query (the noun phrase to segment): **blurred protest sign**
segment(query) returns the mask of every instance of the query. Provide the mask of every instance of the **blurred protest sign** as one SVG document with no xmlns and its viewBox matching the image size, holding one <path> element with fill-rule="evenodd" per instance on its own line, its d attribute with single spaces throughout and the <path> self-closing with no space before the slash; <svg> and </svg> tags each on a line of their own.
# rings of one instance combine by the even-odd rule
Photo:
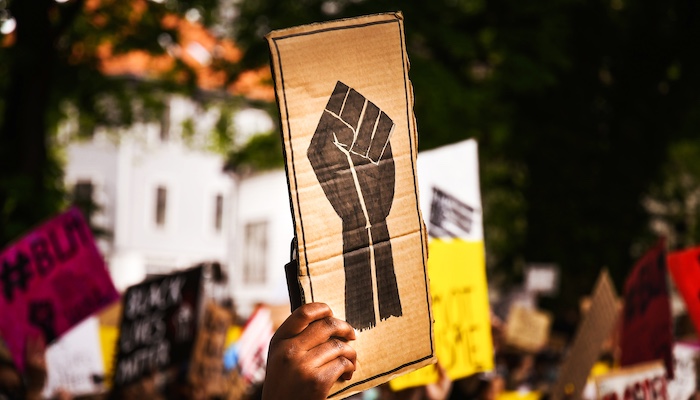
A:
<svg viewBox="0 0 700 400">
<path fill-rule="evenodd" d="M 603 270 L 600 274 L 592 293 L 590 305 L 578 329 L 565 361 L 560 368 L 559 376 L 551 392 L 551 400 L 561 400 L 567 398 L 579 399 L 584 388 L 589 373 L 599 357 L 601 348 L 613 329 L 618 318 L 617 300 L 613 284 L 606 270 Z"/>
<path fill-rule="evenodd" d="M 203 388 L 205 394 L 209 397 L 222 396 L 228 392 L 229 386 L 229 374 L 224 371 L 223 361 L 226 338 L 228 329 L 232 322 L 232 316 L 230 312 L 211 301 L 206 306 L 204 313 L 203 323 L 199 329 L 189 369 L 189 380 L 197 387 Z"/>
<path fill-rule="evenodd" d="M 361 361 L 351 380 L 335 384 L 330 393 L 331 398 L 344 397 L 380 384 L 394 377 L 434 362 L 434 347 L 427 270 L 427 238 L 418 202 L 416 165 L 417 135 L 401 13 L 386 13 L 274 31 L 267 35 L 280 114 L 287 176 L 298 248 L 298 277 L 304 302 L 326 302 L 338 317 L 348 321 L 357 331 L 354 347 Z"/>
<path fill-rule="evenodd" d="M 673 379 L 673 370 L 672 349 L 673 343 L 671 310 L 666 275 L 666 264 L 665 241 L 661 240 L 652 248 L 636 263 L 625 284 L 622 332 L 620 338 L 621 357 L 620 364 L 626 366 L 654 360 L 664 360 L 669 379 Z"/>
<path fill-rule="evenodd" d="M 98 310 L 110 304 L 119 297 L 85 220 L 76 207 L 72 208 L 40 226 L 5 249 L 0 255 L 0 331 L 12 355 L 13 360 L 20 371 L 24 370 L 24 351 L 27 338 L 42 333 L 47 343 L 51 343 L 68 330 Z"/>
<path fill-rule="evenodd" d="M 115 356 L 117 349 L 117 343 L 119 336 L 119 325 L 122 312 L 122 301 L 120 300 L 107 307 L 98 313 L 97 316 L 99 323 L 99 337 L 105 373 L 104 380 L 104 385 L 107 389 L 112 387 L 112 383 L 115 364 Z"/>
<path fill-rule="evenodd" d="M 436 352 L 437 358 L 452 380 L 493 369 L 493 351 L 485 263 L 478 167 L 477 143 L 473 139 L 422 153 L 418 155 L 418 171 L 423 214 L 429 222 L 429 254 L 428 269 L 432 299 Z M 393 391 L 437 382 L 439 377 L 434 367 L 428 366 L 390 381 Z"/>
<path fill-rule="evenodd" d="M 194 343 L 199 314 L 201 293 L 202 266 L 157 278 L 129 287 L 123 296 L 123 307 L 113 383 L 116 387 L 126 386 L 149 374 L 183 362 L 189 359 Z"/>
<path fill-rule="evenodd" d="M 119 335 L 119 328 L 115 326 L 99 325 L 99 335 L 100 343 L 104 365 L 105 377 L 104 383 L 106 388 L 111 388 L 113 380 L 115 361 Z"/>
<path fill-rule="evenodd" d="M 495 400 L 538 400 L 542 398 L 542 393 L 538 391 L 502 391 L 496 395 Z"/>
<path fill-rule="evenodd" d="M 668 399 L 666 373 L 663 363 L 659 361 L 654 362 L 638 364 L 623 368 L 595 378 L 597 390 L 597 399 L 602 400 L 622 400 L 626 399 L 657 400 Z"/>
<path fill-rule="evenodd" d="M 688 313 L 694 324 L 696 331 L 700 333 L 700 247 L 696 247 L 688 250 L 670 253 L 667 258 L 668 268 L 671 275 L 677 288 L 684 300 Z"/>
<path fill-rule="evenodd" d="M 553 296 L 558 292 L 559 282 L 559 268 L 553 264 L 537 264 L 533 263 L 528 265 L 525 269 L 525 291 L 547 296 Z"/>
<path fill-rule="evenodd" d="M 265 374 L 265 369 L 270 341 L 274 333 L 271 310 L 265 306 L 259 306 L 250 317 L 245 326 L 239 340 L 235 345 L 237 350 L 237 359 L 241 375 L 248 383 L 255 383 L 263 381 Z"/>
<path fill-rule="evenodd" d="M 507 317 L 504 335 L 506 344 L 524 351 L 535 353 L 542 349 L 547 343 L 549 336 L 552 317 L 549 313 L 515 304 L 513 304 Z"/>
<path fill-rule="evenodd" d="M 48 380 L 42 395 L 46 398 L 52 398 L 58 389 L 62 389 L 76 396 L 98 393 L 105 388 L 102 384 L 105 372 L 99 338 L 99 323 L 97 317 L 92 317 L 85 320 L 67 332 L 57 341 L 48 347 L 45 354 L 46 358 Z"/>
<path fill-rule="evenodd" d="M 691 398 L 696 391 L 697 384 L 696 379 L 697 368 L 696 365 L 697 358 L 700 353 L 700 349 L 695 345 L 676 343 L 673 350 L 674 362 L 674 378 L 668 384 L 668 400 L 687 400 Z"/>
<path fill-rule="evenodd" d="M 227 392 L 224 397 L 219 398 L 230 400 L 238 400 L 245 399 L 249 389 L 247 382 L 242 378 L 237 370 L 233 370 L 228 372 L 228 388 Z"/>
</svg>

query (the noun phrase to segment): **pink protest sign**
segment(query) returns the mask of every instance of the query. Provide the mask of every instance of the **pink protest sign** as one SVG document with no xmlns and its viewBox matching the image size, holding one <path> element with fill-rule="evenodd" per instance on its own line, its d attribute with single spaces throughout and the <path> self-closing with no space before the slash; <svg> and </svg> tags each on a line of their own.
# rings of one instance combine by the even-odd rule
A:
<svg viewBox="0 0 700 400">
<path fill-rule="evenodd" d="M 18 368 L 24 371 L 24 354 L 27 338 L 42 334 L 48 344 L 93 313 L 118 299 L 119 295 L 112 282 L 103 259 L 96 246 L 89 228 L 81 214 L 76 208 L 72 208 L 40 226 L 5 249 L 0 254 L 0 332 L 6 343 Z"/>
</svg>

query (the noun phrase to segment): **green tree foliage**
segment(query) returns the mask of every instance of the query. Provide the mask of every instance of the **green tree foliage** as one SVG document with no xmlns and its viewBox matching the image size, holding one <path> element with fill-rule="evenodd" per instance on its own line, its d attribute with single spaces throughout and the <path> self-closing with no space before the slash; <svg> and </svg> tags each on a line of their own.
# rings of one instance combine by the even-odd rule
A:
<svg viewBox="0 0 700 400">
<path fill-rule="evenodd" d="M 652 217 L 651 222 L 653 230 L 668 237 L 669 246 L 673 249 L 681 249 L 694 246 L 700 243 L 700 162 L 700 141 L 696 140 L 681 140 L 672 144 L 668 150 L 668 160 L 660 172 L 659 178 L 653 183 L 645 200 L 645 207 Z"/>
<path fill-rule="evenodd" d="M 278 132 L 268 132 L 254 135 L 242 146 L 232 151 L 229 155 L 227 166 L 226 168 L 240 175 L 246 175 L 255 172 L 281 168 L 284 166 L 282 155 L 282 146 Z"/>
<path fill-rule="evenodd" d="M 53 0 L 2 0 L 2 5 L 16 21 L 16 29 L 9 35 L 0 35 L 0 247 L 60 209 L 65 201 L 61 166 L 55 145 L 54 134 L 68 103 L 79 111 L 80 133 L 89 136 L 97 125 L 127 126 L 137 121 L 158 120 L 162 112 L 165 93 L 179 92 L 196 93 L 195 73 L 184 62 L 176 62 L 171 69 L 155 79 L 135 79 L 131 77 L 105 77 L 100 68 L 100 53 L 108 47 L 114 55 L 140 49 L 150 55 L 164 54 L 167 50 L 166 43 L 178 43 L 178 31 L 163 24 L 165 15 L 188 16 L 196 18 L 206 26 L 216 26 L 219 20 L 218 0 L 70 0 L 60 3 Z M 238 71 L 237 66 L 213 56 L 212 66 L 225 72 L 233 79 Z M 215 145 L 223 144 L 220 139 Z"/>
<path fill-rule="evenodd" d="M 547 0 L 538 2 L 495 0 L 374 1 L 352 0 L 320 1 L 240 0 L 240 15 L 235 24 L 237 40 L 245 52 L 244 67 L 268 64 L 266 44 L 261 37 L 270 30 L 319 21 L 378 12 L 403 10 L 421 150 L 472 137 L 480 142 L 481 174 L 485 213 L 485 233 L 489 265 L 509 277 L 517 277 L 525 261 L 556 262 L 563 270 L 560 304 L 573 306 L 580 295 L 588 293 L 600 268 L 607 265 L 619 285 L 636 258 L 633 245 L 645 237 L 647 218 L 641 200 L 667 157 L 668 144 L 698 132 L 700 57 L 696 45 L 700 32 L 700 8 L 688 0 L 653 2 L 638 0 Z"/>
</svg>

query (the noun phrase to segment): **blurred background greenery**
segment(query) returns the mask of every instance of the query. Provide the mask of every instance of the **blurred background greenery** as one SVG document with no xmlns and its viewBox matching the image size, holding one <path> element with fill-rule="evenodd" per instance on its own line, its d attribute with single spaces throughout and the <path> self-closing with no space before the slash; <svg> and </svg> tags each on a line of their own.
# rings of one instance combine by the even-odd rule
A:
<svg viewBox="0 0 700 400">
<path fill-rule="evenodd" d="M 698 208 L 700 201 L 700 51 L 700 9 L 693 0 L 546 0 L 534 2 L 499 0 L 286 0 L 0 0 L 0 244 L 4 245 L 66 204 L 57 132 L 67 113 L 77 111 L 81 135 L 89 137 L 96 126 L 121 126 L 159 118 L 166 95 L 180 92 L 206 103 L 228 104 L 233 111 L 242 100 L 224 89 L 244 72 L 268 66 L 268 50 L 263 35 L 274 29 L 350 16 L 399 10 L 403 11 L 421 150 L 470 138 L 479 140 L 487 260 L 491 282 L 502 284 L 519 281 L 526 262 L 556 262 L 562 269 L 560 297 L 551 308 L 572 304 L 589 291 L 601 266 L 608 267 L 619 288 L 635 260 L 660 234 L 667 235 L 671 249 L 697 244 L 700 234 Z M 240 58 L 213 57 L 210 67 L 225 76 L 221 90 L 202 90 L 190 65 L 178 60 L 156 76 L 140 77 L 107 74 L 100 65 L 105 52 L 116 55 L 137 50 L 154 56 L 169 53 L 181 32 L 164 22 L 170 14 L 204 25 L 219 39 L 231 39 L 241 51 Z M 265 169 L 282 165 L 278 131 L 237 146 L 225 119 L 218 125 L 220 150 L 228 153 L 230 169 Z M 259 103 L 277 119 L 275 102 Z"/>
</svg>

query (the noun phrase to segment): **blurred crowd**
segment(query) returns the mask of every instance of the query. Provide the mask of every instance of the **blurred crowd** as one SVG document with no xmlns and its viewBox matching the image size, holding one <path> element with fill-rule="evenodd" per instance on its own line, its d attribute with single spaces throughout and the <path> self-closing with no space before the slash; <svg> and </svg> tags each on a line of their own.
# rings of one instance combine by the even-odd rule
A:
<svg viewBox="0 0 700 400">
<path fill-rule="evenodd" d="M 352 396 L 355 400 L 413 400 L 426 399 L 431 400 L 464 399 L 494 400 L 513 392 L 526 397 L 528 393 L 537 398 L 546 397 L 549 387 L 554 383 L 564 347 L 556 345 L 556 339 L 537 353 L 525 352 L 505 345 L 503 336 L 504 324 L 498 317 L 492 316 L 492 334 L 494 346 L 495 366 L 493 371 L 478 374 L 452 381 L 439 361 L 433 366 L 438 372 L 438 382 L 429 385 L 394 391 L 386 384 Z M 194 399 L 221 398 L 232 399 L 261 399 L 263 383 L 247 383 L 234 368 L 229 374 L 229 387 L 227 396 L 207 396 L 203 387 L 204 382 L 196 383 L 187 378 L 186 370 L 181 367 L 153 373 L 128 386 L 88 396 L 74 396 L 65 390 L 56 390 L 50 398 L 63 400 L 68 399 Z M 24 373 L 19 373 L 6 353 L 0 357 L 0 399 L 41 399 L 47 381 L 46 346 L 41 338 L 31 338 L 28 343 L 25 356 L 26 362 Z M 609 367 L 613 364 L 612 342 L 607 344 L 600 361 Z"/>
</svg>

